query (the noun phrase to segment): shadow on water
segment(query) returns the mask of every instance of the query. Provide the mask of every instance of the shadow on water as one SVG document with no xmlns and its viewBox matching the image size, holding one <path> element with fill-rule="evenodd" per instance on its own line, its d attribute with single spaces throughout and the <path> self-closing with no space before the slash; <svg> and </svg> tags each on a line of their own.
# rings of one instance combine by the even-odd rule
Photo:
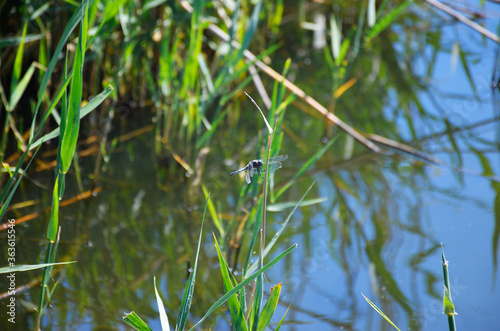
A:
<svg viewBox="0 0 500 331">
<path fill-rule="evenodd" d="M 293 207 L 284 203 L 298 202 L 313 181 L 317 183 L 297 211 L 270 254 L 274 256 L 296 242 L 299 248 L 266 273 L 266 290 L 283 281 L 282 295 L 273 321 L 277 323 L 289 308 L 284 326 L 288 330 L 336 329 L 351 330 L 389 330 L 389 325 L 364 301 L 361 292 L 375 302 L 399 327 L 414 330 L 441 330 L 447 327 L 442 312 L 441 241 L 451 261 L 452 288 L 461 328 L 493 329 L 497 304 L 499 216 L 498 146 L 499 90 L 490 83 L 499 81 L 498 45 L 482 39 L 461 24 L 431 13 L 426 5 L 409 4 L 378 35 L 366 25 L 366 8 L 329 6 L 312 1 L 284 6 L 280 17 L 274 4 L 268 2 L 249 47 L 278 72 L 292 59 L 287 78 L 367 138 L 374 134 L 402 144 L 390 146 L 370 139 L 382 149 L 378 154 L 368 149 L 305 104 L 300 98 L 291 99 L 283 87 L 260 71 L 260 78 L 274 107 L 269 112 L 270 123 L 279 122 L 275 150 L 290 156 L 273 176 L 266 243 L 270 241 Z M 203 190 L 210 192 L 213 205 L 205 230 L 189 325 L 196 323 L 223 292 L 212 232 L 216 235 L 236 276 L 241 274 L 256 218 L 263 179 L 254 178 L 251 185 L 229 173 L 264 155 L 267 131 L 259 113 L 242 93 L 243 88 L 265 109 L 266 99 L 250 82 L 242 55 L 195 24 L 179 4 L 167 4 L 145 9 L 130 1 L 96 39 L 86 64 L 85 96 L 95 95 L 103 82 L 113 82 L 117 92 L 82 124 L 76 169 L 68 174 L 64 200 L 92 189 L 96 195 L 60 207 L 62 232 L 56 261 L 79 261 L 68 267 L 54 269 L 52 281 L 59 282 L 42 322 L 43 329 L 123 329 L 122 312 L 137 311 L 154 330 L 160 327 L 152 283 L 155 275 L 170 321 L 176 320 L 186 281 L 192 269 L 205 201 Z M 32 213 L 39 213 L 17 227 L 17 262 L 40 263 L 45 255 L 45 234 L 50 215 L 56 142 L 45 145 L 16 192 L 5 218 L 18 220 Z M 41 272 L 18 273 L 18 311 L 19 323 L 10 329 L 34 328 Z M 230 315 L 225 307 L 203 323 L 204 329 L 229 329 Z M 15 165 L 19 158 L 14 133 L 9 132 L 3 160 Z M 224 18 L 213 3 L 205 8 L 205 17 L 214 17 L 230 31 L 231 17 Z M 304 174 L 294 177 L 312 156 L 333 140 L 337 139 Z M 348 43 L 336 53 L 333 23 Z M 49 9 L 40 24 L 56 29 Z M 402 3 L 382 2 L 386 12 L 393 13 Z M 37 59 L 38 47 L 28 44 L 27 54 Z M 3 66 L 1 73 L 3 88 L 11 75 Z M 242 4 L 241 16 L 251 16 L 250 4 Z M 1 63 L 12 63 L 15 59 L 4 52 Z M 16 123 L 32 116 L 15 112 Z M 485 17 L 484 24 L 495 32 L 495 23 Z M 1 244 L 3 267 L 8 248 Z M 6 320 L 6 311 L 0 311 L 0 320 Z M 258 260 L 256 247 L 252 259 Z"/>
</svg>

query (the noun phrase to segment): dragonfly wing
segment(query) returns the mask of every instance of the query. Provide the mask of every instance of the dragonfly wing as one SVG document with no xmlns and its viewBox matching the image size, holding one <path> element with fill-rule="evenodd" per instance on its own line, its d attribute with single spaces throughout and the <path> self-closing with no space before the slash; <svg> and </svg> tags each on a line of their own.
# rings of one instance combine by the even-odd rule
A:
<svg viewBox="0 0 500 331">
<path fill-rule="evenodd" d="M 272 157 L 269 158 L 269 162 L 270 164 L 273 163 L 280 162 L 285 160 L 288 159 L 288 155 L 282 155 L 278 156 Z"/>
<path fill-rule="evenodd" d="M 282 163 L 280 162 L 274 162 L 276 163 L 271 163 L 267 165 L 266 169 L 267 170 L 265 171 L 272 172 L 278 169 L 282 168 Z"/>
<path fill-rule="evenodd" d="M 247 171 L 246 174 L 245 178 L 248 185 L 249 184 L 251 183 L 251 173 L 253 173 L 253 169 L 251 169 Z"/>
</svg>

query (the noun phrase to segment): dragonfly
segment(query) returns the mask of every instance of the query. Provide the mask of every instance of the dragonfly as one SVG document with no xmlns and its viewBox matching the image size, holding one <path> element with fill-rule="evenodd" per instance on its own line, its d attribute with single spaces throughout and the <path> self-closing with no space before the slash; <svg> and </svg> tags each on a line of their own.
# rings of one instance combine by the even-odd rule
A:
<svg viewBox="0 0 500 331">
<path fill-rule="evenodd" d="M 269 163 L 266 164 L 266 160 L 258 159 L 250 161 L 245 167 L 231 173 L 230 172 L 230 176 L 231 176 L 244 171 L 247 171 L 245 177 L 247 184 L 251 184 L 251 178 L 255 174 L 261 175 L 261 173 L 266 171 L 271 172 L 282 167 L 281 161 L 287 160 L 288 155 L 279 155 L 281 156 L 269 157 Z M 266 169 L 264 171 L 263 166 L 266 165 Z"/>
</svg>

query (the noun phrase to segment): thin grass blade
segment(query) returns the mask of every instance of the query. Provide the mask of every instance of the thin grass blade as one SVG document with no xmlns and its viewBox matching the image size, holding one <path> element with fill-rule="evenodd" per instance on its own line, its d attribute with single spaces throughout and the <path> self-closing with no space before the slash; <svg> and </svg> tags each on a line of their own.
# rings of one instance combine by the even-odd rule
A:
<svg viewBox="0 0 500 331">
<path fill-rule="evenodd" d="M 388 14 L 381 18 L 373 27 L 369 32 L 367 38 L 369 40 L 374 38 L 377 36 L 384 30 L 393 23 L 393 22 L 399 15 L 408 5 L 412 3 L 411 1 L 405 1 L 402 3 L 392 11 Z"/>
<path fill-rule="evenodd" d="M 194 267 L 192 272 L 188 280 L 181 305 L 176 325 L 176 330 L 180 331 L 184 329 L 187 319 L 189 312 L 191 306 L 195 283 L 196 274 L 202 238 L 203 230 L 203 225 L 205 220 L 206 212 L 208 207 L 208 203 L 210 198 L 210 193 L 207 198 L 204 210 L 202 221 L 197 250 Z"/>
<path fill-rule="evenodd" d="M 3 190 L 0 199 L 0 203 L 3 203 L 0 209 L 0 219 L 2 219 L 11 200 L 21 180 L 24 176 L 26 169 L 28 169 L 40 149 L 40 145 L 34 153 L 24 171 L 22 171 L 20 176 L 18 180 L 15 180 L 20 171 L 22 163 L 23 163 L 29 151 L 28 149 L 24 152 L 19 162 Z"/>
<path fill-rule="evenodd" d="M 18 84 L 21 75 L 24 50 L 25 40 L 27 31 L 28 21 L 25 21 L 20 42 L 18 49 L 16 53 L 12 75 L 10 90 L 11 95 L 10 99 L 12 99 L 13 92 Z"/>
<path fill-rule="evenodd" d="M 373 27 L 376 21 L 376 5 L 375 0 L 368 0 L 367 22 L 367 23 L 370 28 Z"/>
<path fill-rule="evenodd" d="M 217 211 L 212 201 L 213 200 L 206 200 L 208 201 L 208 208 L 213 221 L 219 231 L 219 234 L 222 239 L 225 235 L 225 231 L 222 224 L 221 220 L 219 219 Z M 202 185 L 202 188 L 205 198 L 208 199 L 209 195 L 209 193 L 205 185 Z"/>
<path fill-rule="evenodd" d="M 9 106 L 8 110 L 12 110 L 14 109 L 24 93 L 32 77 L 35 70 L 35 67 L 33 63 L 32 63 L 23 77 L 18 83 L 12 91 L 10 100 L 9 102 Z"/>
<path fill-rule="evenodd" d="M 370 305 L 373 309 L 377 311 L 380 315 L 394 327 L 399 331 L 401 330 L 384 314 L 382 310 L 381 310 L 363 294 L 361 293 L 362 295 L 365 299 Z"/>
<path fill-rule="evenodd" d="M 152 331 L 148 326 L 136 313 L 132 311 L 123 317 L 123 321 L 136 330 L 141 331 Z"/>
<path fill-rule="evenodd" d="M 59 174 L 61 175 L 57 175 L 54 185 L 53 193 L 53 197 L 50 221 L 47 230 L 47 238 L 50 242 L 54 242 L 57 234 L 58 224 L 58 219 L 59 203 L 60 199 L 59 194 L 59 180 L 63 174 Z"/>
<path fill-rule="evenodd" d="M 159 312 L 162 331 L 170 331 L 170 329 L 167 315 L 163 303 L 156 286 L 156 277 L 154 277 L 154 284 L 155 294 L 157 302 Z"/>
<path fill-rule="evenodd" d="M 271 288 L 271 293 L 262 311 L 259 322 L 257 327 L 257 331 L 264 331 L 269 324 L 276 309 L 278 302 L 282 286 L 281 282 L 275 286 Z"/>
<path fill-rule="evenodd" d="M 60 146 L 61 148 L 59 155 L 60 155 L 62 167 L 61 171 L 66 174 L 71 164 L 75 150 L 79 132 L 80 118 L 80 108 L 82 99 L 83 81 L 83 68 L 85 52 L 87 32 L 88 28 L 88 4 L 85 0 L 84 11 L 81 12 L 82 18 L 81 22 L 78 42 L 73 67 L 73 75 L 70 88 L 68 111 L 66 118 L 66 125 L 63 130 L 61 135 L 62 141 Z"/>
<path fill-rule="evenodd" d="M 75 263 L 78 261 L 68 261 L 70 262 L 49 263 L 44 263 L 32 265 L 17 265 L 13 267 L 4 267 L 0 268 L 0 274 L 2 274 L 14 272 L 22 272 L 27 271 L 34 270 L 50 266 L 58 265 L 62 265 Z"/>
<path fill-rule="evenodd" d="M 299 170 L 292 178 L 292 179 L 287 182 L 276 194 L 276 199 L 278 199 L 297 179 L 300 176 L 304 173 L 323 155 L 331 146 L 337 139 L 337 137 L 336 137 L 332 139 L 327 144 L 313 155 Z"/>
<path fill-rule="evenodd" d="M 236 293 L 243 287 L 250 283 L 257 277 L 269 269 L 279 261 L 289 254 L 291 251 L 297 247 L 297 244 L 294 244 L 271 261 L 262 268 L 257 271 L 252 275 L 244 280 L 230 291 L 223 296 L 219 299 L 212 305 L 201 319 L 189 330 L 193 330 L 197 327 L 210 315 L 219 307 L 223 304 L 232 296 Z"/>
<path fill-rule="evenodd" d="M 42 79 L 38 93 L 38 99 L 37 103 L 36 110 L 38 110 L 40 106 L 43 99 L 43 94 L 44 94 L 49 81 L 52 75 L 52 73 L 56 65 L 59 58 L 60 54 L 68 39 L 74 29 L 80 21 L 82 17 L 82 14 L 86 5 L 86 1 L 84 1 L 77 9 L 71 18 L 68 22 L 61 36 L 58 44 L 55 50 L 52 58 Z"/>
<path fill-rule="evenodd" d="M 228 305 L 231 313 L 232 325 L 236 330 L 240 330 L 244 331 L 248 330 L 243 311 L 237 296 L 231 296 L 228 300 Z M 226 261 L 223 256 L 218 243 L 215 234 L 214 239 L 217 252 L 219 260 L 224 289 L 227 292 L 231 291 L 234 287 L 232 281 L 229 268 Z"/>
<path fill-rule="evenodd" d="M 114 89 L 110 84 L 105 90 L 95 97 L 82 108 L 80 112 L 80 119 L 84 118 L 87 115 L 96 108 L 113 92 Z M 31 150 L 32 149 L 38 146 L 43 142 L 45 142 L 55 138 L 60 135 L 60 128 L 57 128 L 45 135 L 29 146 Z M 61 95 L 65 92 L 61 89 Z M 54 107 L 56 105 L 53 103 Z M 59 98 L 59 93 L 58 96 Z M 51 106 L 52 108 L 52 103 Z"/>
</svg>

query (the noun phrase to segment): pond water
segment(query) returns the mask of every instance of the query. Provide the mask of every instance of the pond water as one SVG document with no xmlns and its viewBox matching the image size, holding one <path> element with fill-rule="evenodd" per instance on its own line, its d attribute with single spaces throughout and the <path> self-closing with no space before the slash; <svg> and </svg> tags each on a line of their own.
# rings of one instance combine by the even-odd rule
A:
<svg viewBox="0 0 500 331">
<path fill-rule="evenodd" d="M 498 45 L 460 23 L 415 6 L 406 19 L 411 23 L 394 24 L 383 50 L 374 46 L 363 49 L 351 73 L 358 81 L 336 101 L 332 101 L 332 81 L 323 49 L 313 50 L 310 32 L 300 28 L 292 11 L 283 30 L 301 37 L 281 37 L 288 42 L 270 57 L 277 72 L 289 56 L 293 60 L 289 78 L 355 128 L 402 142 L 443 161 L 444 165 L 435 165 L 417 156 L 386 149 L 378 154 L 370 151 L 296 101 L 287 108 L 282 125 L 283 140 L 279 153 L 290 156 L 273 175 L 274 194 L 290 180 L 311 156 L 333 139 L 338 139 L 291 187 L 268 205 L 266 239 L 268 243 L 292 209 L 281 204 L 299 201 L 313 181 L 314 185 L 305 200 L 320 199 L 313 204 L 299 207 L 271 252 L 269 260 L 297 242 L 297 249 L 265 273 L 265 292 L 278 283 L 283 285 L 280 300 L 272 322 L 277 323 L 286 312 L 283 330 L 391 330 L 391 326 L 363 299 L 363 294 L 372 301 L 402 330 L 448 330 L 448 321 L 442 313 L 443 280 L 441 242 L 448 263 L 458 330 L 496 330 L 500 322 L 499 305 L 498 241 L 500 232 L 498 139 L 499 89 L 491 87 L 492 76 L 500 79 Z M 125 312 L 136 311 L 155 331 L 160 329 L 152 277 L 156 277 L 171 324 L 175 323 L 188 273 L 192 269 L 205 201 L 201 185 L 205 187 L 224 226 L 235 220 L 234 228 L 222 237 L 210 215 L 206 217 L 193 304 L 188 325 L 195 324 L 224 292 L 212 232 L 225 247 L 228 260 L 238 276 L 246 255 L 251 233 L 238 237 L 236 230 L 253 221 L 255 205 L 264 181 L 255 179 L 249 187 L 242 177 L 228 175 L 255 157 L 267 131 L 260 115 L 250 101 L 240 94 L 238 114 L 229 114 L 212 138 L 205 156 L 198 164 L 190 152 L 191 144 L 174 140 L 170 148 L 158 142 L 153 125 L 156 110 L 149 105 L 118 108 L 109 140 L 145 128 L 138 136 L 119 141 L 98 175 L 98 193 L 93 197 L 61 208 L 61 238 L 57 260 L 78 262 L 53 274 L 58 284 L 51 305 L 42 322 L 43 329 L 62 330 L 127 329 L 121 318 Z M 18 226 L 18 261 L 33 263 L 44 260 L 44 237 L 50 212 Z M 17 218 L 50 206 L 51 192 L 35 187 L 34 182 L 50 188 L 53 170 L 36 173 L 21 185 L 13 202 L 37 200 L 36 206 L 8 212 L 7 218 Z M 39 287 L 35 283 L 41 272 L 18 273 L 18 284 L 35 284 L 19 294 L 18 323 L 9 329 L 32 329 L 37 316 L 31 310 L 38 303 Z M 229 330 L 230 314 L 225 306 L 204 322 L 202 329 Z M 96 154 L 78 160 L 85 190 L 92 186 Z M 499 8 L 488 2 L 487 29 L 497 32 Z M 65 199 L 78 195 L 78 186 L 73 173 L 67 179 Z M 195 171 L 189 177 L 173 156 L 178 153 Z M 82 134 L 92 134 L 92 124 L 83 121 Z M 262 105 L 257 92 L 248 87 L 247 91 Z M 264 83 L 270 94 L 274 82 L 265 78 Z M 0 311 L 0 320 L 6 320 L 5 311 Z M 57 148 L 55 142 L 46 149 Z"/>
</svg>

